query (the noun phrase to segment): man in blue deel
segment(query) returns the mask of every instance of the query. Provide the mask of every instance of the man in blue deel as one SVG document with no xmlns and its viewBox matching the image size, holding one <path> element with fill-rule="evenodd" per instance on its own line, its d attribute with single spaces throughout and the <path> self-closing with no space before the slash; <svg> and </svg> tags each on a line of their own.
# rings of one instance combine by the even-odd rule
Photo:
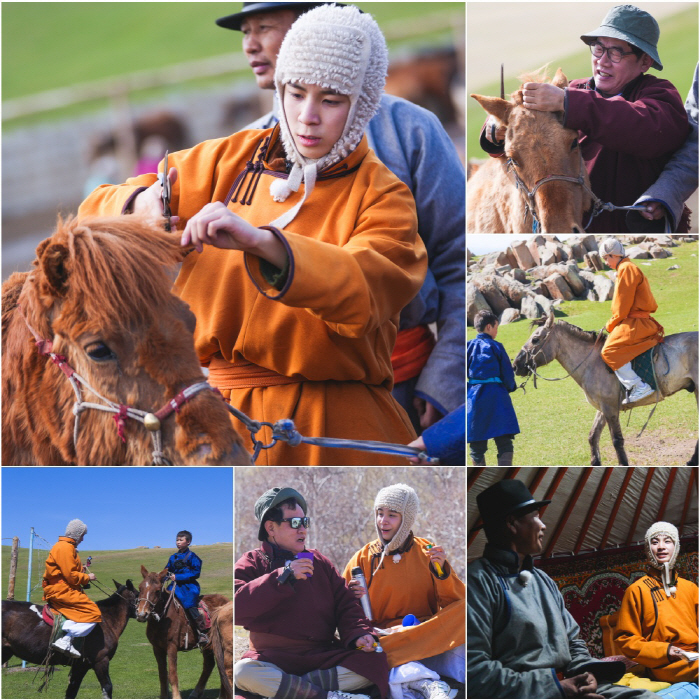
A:
<svg viewBox="0 0 700 700">
<path fill-rule="evenodd" d="M 485 456 L 489 439 L 494 439 L 497 447 L 497 464 L 511 466 L 513 461 L 513 437 L 520 432 L 516 415 L 509 394 L 517 389 L 510 360 L 503 345 L 495 340 L 499 324 L 497 317 L 492 312 L 483 310 L 474 316 L 474 326 L 478 333 L 477 337 L 467 343 L 468 381 L 467 404 L 467 434 L 473 466 L 485 466 Z"/>
<path fill-rule="evenodd" d="M 192 540 L 192 534 L 188 531 L 184 530 L 177 533 L 176 538 L 176 544 L 178 552 L 170 556 L 166 568 L 169 573 L 168 578 L 175 582 L 167 587 L 168 593 L 175 584 L 175 596 L 197 628 L 199 647 L 207 644 L 209 640 L 206 631 L 206 622 L 198 607 L 198 603 L 200 592 L 200 586 L 197 580 L 201 574 L 202 562 L 200 558 L 188 548 Z"/>
</svg>

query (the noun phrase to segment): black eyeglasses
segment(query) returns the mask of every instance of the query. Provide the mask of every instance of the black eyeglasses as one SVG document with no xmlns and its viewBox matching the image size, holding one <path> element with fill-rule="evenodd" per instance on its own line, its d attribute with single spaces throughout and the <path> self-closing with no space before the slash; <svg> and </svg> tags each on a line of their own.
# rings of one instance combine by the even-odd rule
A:
<svg viewBox="0 0 700 700">
<path fill-rule="evenodd" d="M 600 42 L 595 42 L 589 46 L 592 53 L 597 58 L 601 58 L 605 52 L 612 63 L 619 63 L 622 59 L 625 56 L 634 54 L 634 51 L 625 52 L 617 47 L 606 48 Z"/>
<path fill-rule="evenodd" d="M 281 522 L 289 522 L 292 529 L 297 529 L 302 525 L 306 530 L 310 525 L 310 517 L 294 517 L 292 518 L 285 518 L 281 519 Z"/>
</svg>

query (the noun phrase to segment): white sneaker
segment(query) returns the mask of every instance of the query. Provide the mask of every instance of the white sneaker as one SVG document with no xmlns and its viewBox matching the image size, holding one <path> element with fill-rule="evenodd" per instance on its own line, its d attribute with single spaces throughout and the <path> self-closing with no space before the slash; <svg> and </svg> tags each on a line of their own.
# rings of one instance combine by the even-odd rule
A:
<svg viewBox="0 0 700 700">
<path fill-rule="evenodd" d="M 327 696 L 327 698 L 343 699 L 347 699 L 360 698 L 369 700 L 370 696 L 365 695 L 361 694 L 353 694 L 345 693 L 339 690 L 335 691 L 330 691 Z"/>
<path fill-rule="evenodd" d="M 623 404 L 629 404 L 634 403 L 656 392 L 646 383 L 642 381 L 634 387 L 629 396 L 622 401 Z"/>
<path fill-rule="evenodd" d="M 53 649 L 57 650 L 62 653 L 75 658 L 82 658 L 80 653 L 72 644 L 70 636 L 64 636 L 55 642 L 51 645 Z"/>
<path fill-rule="evenodd" d="M 410 689 L 418 691 L 426 698 L 451 698 L 450 694 L 451 688 L 445 681 L 424 679 L 423 680 L 410 682 L 406 684 Z"/>
</svg>

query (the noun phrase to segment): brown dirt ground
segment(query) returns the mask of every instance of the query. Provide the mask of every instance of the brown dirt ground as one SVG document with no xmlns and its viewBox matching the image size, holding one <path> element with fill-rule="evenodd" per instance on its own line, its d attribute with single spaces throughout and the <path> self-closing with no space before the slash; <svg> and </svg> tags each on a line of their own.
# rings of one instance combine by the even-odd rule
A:
<svg viewBox="0 0 700 700">
<path fill-rule="evenodd" d="M 687 437 L 687 430 L 685 437 L 677 436 L 661 430 L 651 430 L 647 428 L 639 439 L 637 433 L 625 428 L 623 422 L 623 434 L 625 434 L 625 449 L 631 466 L 670 466 L 685 465 L 692 455 L 695 448 L 697 437 Z M 604 465 L 617 465 L 617 459 L 613 446 L 609 444 L 601 447 L 602 460 Z M 621 422 L 627 419 L 621 414 Z"/>
</svg>

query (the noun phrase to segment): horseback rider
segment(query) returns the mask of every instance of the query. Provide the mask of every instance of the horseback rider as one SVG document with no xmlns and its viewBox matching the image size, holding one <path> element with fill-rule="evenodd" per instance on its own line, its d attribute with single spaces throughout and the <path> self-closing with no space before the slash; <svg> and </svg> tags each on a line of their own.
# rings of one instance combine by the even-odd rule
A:
<svg viewBox="0 0 700 700">
<path fill-rule="evenodd" d="M 198 643 L 200 647 L 208 644 L 209 640 L 206 631 L 206 621 L 198 607 L 200 592 L 200 586 L 197 580 L 201 574 L 202 562 L 200 558 L 188 548 L 193 538 L 191 532 L 183 530 L 176 534 L 176 545 L 178 552 L 171 555 L 165 568 L 170 572 L 166 579 L 174 582 L 167 585 L 168 592 L 175 586 L 175 596 L 195 626 L 198 634 Z"/>
<path fill-rule="evenodd" d="M 75 658 L 81 658 L 81 653 L 73 644 L 73 639 L 87 636 L 102 619 L 99 608 L 83 591 L 83 587 L 97 577 L 83 567 L 76 548 L 87 534 L 88 528 L 80 519 L 73 519 L 68 523 L 65 533 L 51 549 L 45 564 L 45 570 L 42 581 L 43 597 L 54 611 L 66 617 L 62 629 L 65 635 L 52 644 L 52 648 Z"/>
<path fill-rule="evenodd" d="M 647 279 L 642 272 L 625 254 L 624 248 L 618 240 L 612 237 L 604 240 L 600 247 L 600 255 L 611 268 L 617 271 L 617 276 L 611 310 L 612 315 L 605 328 L 609 333 L 601 353 L 602 358 L 615 373 L 621 383 L 630 394 L 622 403 L 631 404 L 653 394 L 654 390 L 635 373 L 630 361 L 663 340 L 664 328 L 649 315 L 656 311 L 658 306 L 654 299 Z"/>
</svg>

